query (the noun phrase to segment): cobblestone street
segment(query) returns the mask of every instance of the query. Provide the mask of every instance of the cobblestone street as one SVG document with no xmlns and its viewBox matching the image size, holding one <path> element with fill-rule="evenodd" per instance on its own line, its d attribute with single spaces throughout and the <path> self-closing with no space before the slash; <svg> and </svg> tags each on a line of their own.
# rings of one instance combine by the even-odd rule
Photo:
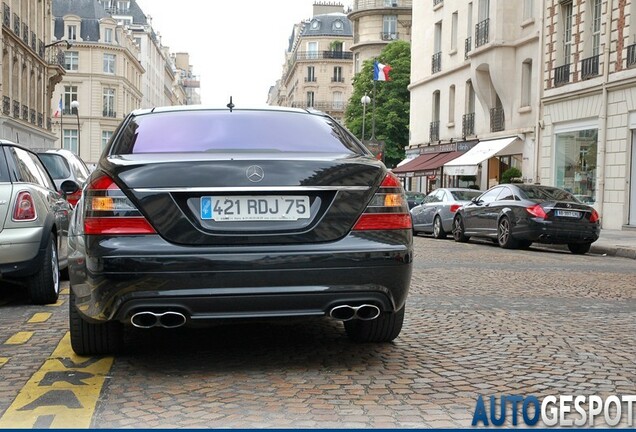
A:
<svg viewBox="0 0 636 432">
<path fill-rule="evenodd" d="M 212 328 L 127 332 L 127 351 L 113 358 L 89 425 L 95 428 L 145 427 L 284 428 L 353 428 L 470 427 L 478 396 L 521 395 L 609 395 L 636 394 L 636 267 L 631 259 L 593 255 L 580 256 L 534 247 L 529 250 L 503 250 L 488 243 L 460 243 L 417 236 L 414 274 L 402 335 L 391 345 L 355 344 L 346 339 L 341 323 L 325 320 L 225 325 Z M 15 287 L 0 292 L 0 425 L 20 391 L 51 355 L 67 330 L 67 293 L 56 306 L 31 306 Z M 17 332 L 30 332 L 26 341 L 10 342 Z M 29 322 L 36 313 L 53 314 L 42 322 Z"/>
</svg>

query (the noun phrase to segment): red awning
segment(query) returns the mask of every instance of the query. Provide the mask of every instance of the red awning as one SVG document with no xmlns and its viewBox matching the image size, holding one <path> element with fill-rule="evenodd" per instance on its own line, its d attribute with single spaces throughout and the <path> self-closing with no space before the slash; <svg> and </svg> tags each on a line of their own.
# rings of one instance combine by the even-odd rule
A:
<svg viewBox="0 0 636 432">
<path fill-rule="evenodd" d="M 392 173 L 405 173 L 417 171 L 419 167 L 423 165 L 429 161 L 437 156 L 439 154 L 424 154 L 417 157 L 411 161 L 399 167 L 392 169 Z"/>
<path fill-rule="evenodd" d="M 427 175 L 432 174 L 432 171 L 435 171 L 441 167 L 446 163 L 457 158 L 466 152 L 452 151 L 454 152 L 438 153 L 435 158 L 431 159 L 426 163 L 419 167 L 414 172 L 422 171 L 422 175 Z"/>
</svg>

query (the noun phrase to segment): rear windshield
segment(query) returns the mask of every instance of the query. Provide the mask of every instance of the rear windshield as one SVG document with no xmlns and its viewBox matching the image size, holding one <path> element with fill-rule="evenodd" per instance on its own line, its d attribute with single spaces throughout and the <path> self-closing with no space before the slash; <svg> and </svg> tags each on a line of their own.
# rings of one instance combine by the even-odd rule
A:
<svg viewBox="0 0 636 432">
<path fill-rule="evenodd" d="M 114 154 L 182 152 L 241 152 L 245 151 L 274 152 L 315 152 L 367 154 L 341 126 L 329 118 L 313 114 L 275 111 L 193 111 L 154 113 L 133 117 L 121 132 L 109 153 Z"/>
<path fill-rule="evenodd" d="M 68 164 L 64 157 L 59 155 L 53 154 L 44 154 L 40 153 L 38 155 L 42 162 L 45 166 L 53 178 L 57 180 L 62 179 L 68 178 L 70 176 L 70 172 Z"/>
<path fill-rule="evenodd" d="M 563 201 L 580 202 L 572 194 L 562 189 L 556 188 L 535 187 L 531 186 L 525 186 L 519 188 L 526 198 L 531 200 L 540 201 Z"/>
<path fill-rule="evenodd" d="M 451 191 L 451 193 L 453 197 L 456 201 L 469 201 L 476 197 L 478 197 L 483 192 L 479 191 Z"/>
</svg>

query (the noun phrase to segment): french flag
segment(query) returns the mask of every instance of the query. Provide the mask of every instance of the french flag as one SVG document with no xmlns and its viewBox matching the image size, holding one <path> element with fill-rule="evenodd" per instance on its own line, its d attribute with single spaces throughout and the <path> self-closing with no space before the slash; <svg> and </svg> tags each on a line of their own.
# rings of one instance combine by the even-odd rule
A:
<svg viewBox="0 0 636 432">
<path fill-rule="evenodd" d="M 374 81 L 388 81 L 390 80 L 389 73 L 392 69 L 390 65 L 385 65 L 376 61 L 374 63 Z"/>
<path fill-rule="evenodd" d="M 61 116 L 63 108 L 62 96 L 60 98 L 57 109 L 56 110 L 53 115 L 53 117 L 57 118 L 57 117 Z"/>
</svg>

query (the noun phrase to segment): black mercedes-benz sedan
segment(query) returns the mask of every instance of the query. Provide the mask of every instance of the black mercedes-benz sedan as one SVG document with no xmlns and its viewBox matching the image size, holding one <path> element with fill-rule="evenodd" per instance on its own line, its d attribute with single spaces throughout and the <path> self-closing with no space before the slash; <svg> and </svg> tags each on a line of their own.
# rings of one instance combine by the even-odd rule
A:
<svg viewBox="0 0 636 432">
<path fill-rule="evenodd" d="M 528 248 L 533 242 L 557 244 L 566 244 L 571 252 L 577 254 L 584 254 L 588 252 L 592 243 L 598 239 L 600 231 L 599 215 L 594 208 L 581 202 L 570 193 L 560 188 L 539 185 L 517 184 L 503 184 L 491 188 L 458 210 L 453 221 L 453 236 L 457 242 L 467 242 L 471 236 L 489 238 L 504 248 Z"/>
<path fill-rule="evenodd" d="M 347 130 L 331 117 L 315 111 L 277 108 L 257 109 L 212 109 L 188 106 L 135 111 L 124 119 L 112 137 L 84 189 L 69 230 L 70 326 L 72 348 L 81 355 L 115 352 L 123 347 L 123 333 L 126 325 L 139 328 L 192 326 L 241 319 L 279 319 L 324 317 L 342 321 L 351 340 L 366 342 L 391 342 L 401 331 L 411 276 L 413 255 L 411 219 L 401 182 Z"/>
</svg>

